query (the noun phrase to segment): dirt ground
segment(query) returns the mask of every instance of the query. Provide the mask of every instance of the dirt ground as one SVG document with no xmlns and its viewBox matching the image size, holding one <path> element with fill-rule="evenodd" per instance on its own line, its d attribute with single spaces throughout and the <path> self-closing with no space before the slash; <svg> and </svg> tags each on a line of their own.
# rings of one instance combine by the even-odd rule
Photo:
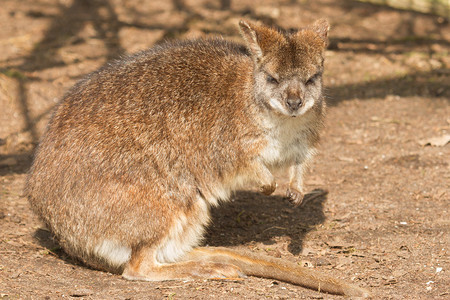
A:
<svg viewBox="0 0 450 300">
<path fill-rule="evenodd" d="M 291 206 L 283 197 L 287 177 L 280 173 L 279 186 L 274 196 L 262 196 L 253 189 L 236 193 L 231 200 L 213 211 L 213 220 L 205 239 L 205 245 L 240 247 L 286 259 L 370 289 L 377 299 L 450 299 L 450 220 L 449 216 L 450 146 L 441 139 L 450 133 L 450 24 L 440 17 L 349 1 L 316 0 L 253 1 L 185 0 L 129 0 L 2 0 L 0 13 L 0 150 L 0 299 L 45 299 L 68 298 L 97 299 L 337 299 L 341 298 L 276 281 L 251 277 L 237 281 L 181 281 L 154 283 L 125 281 L 119 276 L 86 268 L 67 256 L 58 246 L 32 213 L 23 193 L 24 180 L 36 145 L 54 106 L 66 90 L 85 74 L 96 69 L 109 60 L 175 38 L 189 38 L 219 34 L 234 40 L 240 40 L 236 24 L 240 18 L 255 20 L 288 28 L 298 28 L 324 16 L 332 24 L 330 46 L 326 54 L 325 81 L 329 110 L 320 150 L 306 177 L 306 187 L 309 192 L 319 191 L 320 196 L 301 208 Z"/>
</svg>

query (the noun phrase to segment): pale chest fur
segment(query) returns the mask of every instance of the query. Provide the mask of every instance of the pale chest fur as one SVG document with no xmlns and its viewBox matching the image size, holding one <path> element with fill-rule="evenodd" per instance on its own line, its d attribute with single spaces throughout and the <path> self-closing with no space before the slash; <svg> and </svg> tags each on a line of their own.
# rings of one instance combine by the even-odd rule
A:
<svg viewBox="0 0 450 300">
<path fill-rule="evenodd" d="M 261 161 L 269 168 L 274 169 L 274 168 L 287 167 L 296 164 L 301 164 L 312 156 L 316 151 L 312 142 L 317 120 L 308 115 L 305 115 L 300 117 L 279 119 L 273 117 L 269 117 L 264 120 L 266 131 L 266 145 L 263 149 L 260 154 Z"/>
</svg>

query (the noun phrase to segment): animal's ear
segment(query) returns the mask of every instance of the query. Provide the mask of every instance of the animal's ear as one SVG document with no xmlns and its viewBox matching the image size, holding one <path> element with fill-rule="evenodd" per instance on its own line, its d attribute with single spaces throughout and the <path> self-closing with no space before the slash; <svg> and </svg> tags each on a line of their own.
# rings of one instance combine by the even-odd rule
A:
<svg viewBox="0 0 450 300">
<path fill-rule="evenodd" d="M 255 31 L 256 25 L 253 24 L 242 20 L 239 23 L 239 27 L 241 35 L 243 38 L 248 49 L 252 55 L 254 57 L 258 60 L 262 58 L 263 55 L 261 47 L 259 45 L 256 30 Z"/>
<path fill-rule="evenodd" d="M 328 43 L 328 32 L 330 28 L 330 26 L 327 20 L 325 19 L 320 19 L 316 21 L 309 27 L 309 28 L 318 34 L 320 38 L 324 41 L 327 46 Z"/>
<path fill-rule="evenodd" d="M 284 40 L 283 36 L 279 32 L 274 29 L 270 28 L 266 26 L 259 25 L 244 21 L 240 21 L 239 26 L 240 32 L 244 40 L 246 45 L 256 63 L 260 62 L 263 57 L 271 53 L 277 53 Z"/>
</svg>

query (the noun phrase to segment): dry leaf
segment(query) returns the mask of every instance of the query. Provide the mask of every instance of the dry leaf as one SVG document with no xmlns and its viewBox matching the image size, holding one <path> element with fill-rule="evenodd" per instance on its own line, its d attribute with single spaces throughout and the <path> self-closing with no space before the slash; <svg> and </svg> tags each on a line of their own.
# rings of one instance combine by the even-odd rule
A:
<svg viewBox="0 0 450 300">
<path fill-rule="evenodd" d="M 438 137 L 434 137 L 422 140 L 419 141 L 419 144 L 423 146 L 431 145 L 432 146 L 440 147 L 444 146 L 448 143 L 450 142 L 450 134 L 448 134 Z"/>
<path fill-rule="evenodd" d="M 75 291 L 74 291 L 71 293 L 70 294 L 71 297 L 85 297 L 93 294 L 93 291 L 89 289 L 80 289 Z"/>
</svg>

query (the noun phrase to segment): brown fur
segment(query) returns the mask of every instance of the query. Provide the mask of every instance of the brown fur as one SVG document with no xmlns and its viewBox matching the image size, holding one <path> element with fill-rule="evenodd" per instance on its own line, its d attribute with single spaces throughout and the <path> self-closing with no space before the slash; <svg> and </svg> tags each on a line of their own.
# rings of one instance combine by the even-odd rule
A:
<svg viewBox="0 0 450 300">
<path fill-rule="evenodd" d="M 271 170 L 282 167 L 290 167 L 291 181 L 287 194 L 296 205 L 302 202 L 302 173 L 318 142 L 325 106 L 322 94 L 323 53 L 327 42 L 328 23 L 322 20 L 291 35 L 265 26 L 241 22 L 240 27 L 246 47 L 219 39 L 186 41 L 166 44 L 110 64 L 91 74 L 74 86 L 65 96 L 57 108 L 41 141 L 28 177 L 26 191 L 32 207 L 59 240 L 62 247 L 71 255 L 96 268 L 122 273 L 126 279 L 159 280 L 242 276 L 246 274 L 278 279 L 333 293 L 367 295 L 365 291 L 278 260 L 220 248 L 194 248 L 200 243 L 204 228 L 209 221 L 209 207 L 227 199 L 232 191 L 249 182 L 257 183 L 265 194 L 271 194 L 277 186 Z"/>
</svg>

